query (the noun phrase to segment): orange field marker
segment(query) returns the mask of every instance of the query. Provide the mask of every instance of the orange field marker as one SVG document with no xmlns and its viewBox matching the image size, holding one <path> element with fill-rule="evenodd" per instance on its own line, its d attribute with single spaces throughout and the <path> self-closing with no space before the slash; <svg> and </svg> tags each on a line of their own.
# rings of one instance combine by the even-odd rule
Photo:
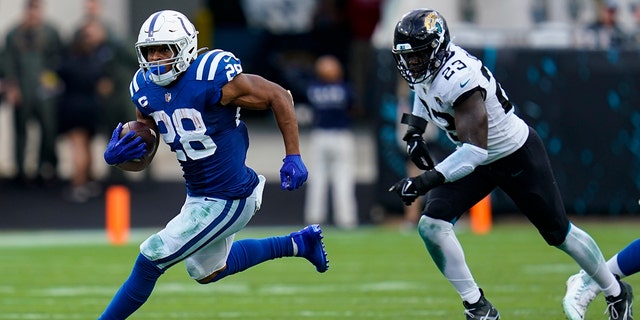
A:
<svg viewBox="0 0 640 320">
<path fill-rule="evenodd" d="M 490 194 L 481 200 L 470 209 L 470 219 L 471 229 L 473 233 L 480 234 L 486 234 L 490 232 L 492 225 L 491 195 Z"/>
<path fill-rule="evenodd" d="M 106 231 L 108 239 L 111 244 L 118 245 L 126 244 L 129 238 L 130 230 L 130 193 L 127 187 L 120 185 L 109 186 L 106 192 L 105 200 L 106 214 Z"/>
</svg>

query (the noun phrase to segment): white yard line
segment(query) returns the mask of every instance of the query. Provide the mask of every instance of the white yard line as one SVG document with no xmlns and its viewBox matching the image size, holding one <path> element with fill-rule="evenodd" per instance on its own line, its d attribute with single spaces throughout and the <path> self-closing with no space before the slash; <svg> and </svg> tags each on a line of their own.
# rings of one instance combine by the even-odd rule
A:
<svg viewBox="0 0 640 320">
<path fill-rule="evenodd" d="M 59 231 L 6 231 L 0 232 L 0 247 L 34 247 L 65 246 L 74 245 L 78 246 L 85 245 L 108 244 L 108 240 L 106 236 L 105 230 L 71 230 Z M 142 241 L 148 236 L 158 230 L 142 229 L 132 229 L 130 235 L 130 243 L 138 243 Z"/>
</svg>

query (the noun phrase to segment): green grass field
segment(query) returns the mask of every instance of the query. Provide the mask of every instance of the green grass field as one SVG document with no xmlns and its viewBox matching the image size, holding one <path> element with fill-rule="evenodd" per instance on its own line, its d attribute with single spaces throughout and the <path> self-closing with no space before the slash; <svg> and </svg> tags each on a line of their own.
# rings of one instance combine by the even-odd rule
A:
<svg viewBox="0 0 640 320">
<path fill-rule="evenodd" d="M 461 302 L 454 290 L 443 278 L 429 258 L 417 233 L 401 231 L 390 227 L 364 227 L 350 232 L 325 227 L 325 241 L 331 263 L 328 273 L 320 274 L 304 259 L 288 258 L 271 261 L 213 284 L 204 286 L 190 280 L 181 263 L 161 277 L 150 299 L 131 319 L 464 319 Z M 151 230 L 142 230 L 133 232 L 130 246 L 112 246 L 107 243 L 102 232 L 94 231 L 25 233 L 21 232 L 6 232 L 0 235 L 0 319 L 96 319 L 128 274 L 138 251 L 138 244 Z M 482 236 L 471 234 L 462 223 L 458 228 L 458 234 L 471 268 L 478 282 L 505 319 L 564 319 L 561 303 L 567 277 L 577 271 L 576 265 L 561 251 L 547 246 L 534 228 L 527 223 L 505 222 L 495 225 L 492 233 Z M 598 223 L 586 221 L 578 224 L 597 240 L 607 258 L 639 235 L 636 221 Z M 295 231 L 295 227 L 261 228 L 250 227 L 238 234 L 238 238 L 271 236 Z M 604 299 L 600 295 L 590 308 L 587 319 L 606 319 Z M 636 288 L 640 288 L 640 276 L 626 278 Z"/>
</svg>

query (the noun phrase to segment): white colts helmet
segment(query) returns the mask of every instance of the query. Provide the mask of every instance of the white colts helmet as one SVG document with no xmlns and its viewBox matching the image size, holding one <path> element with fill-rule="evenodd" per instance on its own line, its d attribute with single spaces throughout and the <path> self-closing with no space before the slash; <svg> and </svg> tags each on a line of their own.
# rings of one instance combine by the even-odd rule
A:
<svg viewBox="0 0 640 320">
<path fill-rule="evenodd" d="M 179 12 L 171 10 L 164 10 L 152 14 L 143 24 L 140 30 L 135 46 L 140 67 L 145 70 L 150 70 L 150 77 L 153 82 L 161 86 L 165 86 L 176 80 L 179 74 L 187 70 L 189 66 L 196 58 L 198 53 L 197 46 L 197 31 L 194 26 L 185 15 Z M 147 61 L 147 46 L 168 45 L 173 53 L 172 58 L 153 62 Z"/>
</svg>

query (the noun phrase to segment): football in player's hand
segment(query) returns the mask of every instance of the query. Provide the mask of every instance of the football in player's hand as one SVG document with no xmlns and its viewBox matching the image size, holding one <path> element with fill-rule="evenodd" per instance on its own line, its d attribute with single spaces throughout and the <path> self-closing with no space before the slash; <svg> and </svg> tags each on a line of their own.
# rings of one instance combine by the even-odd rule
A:
<svg viewBox="0 0 640 320">
<path fill-rule="evenodd" d="M 117 165 L 120 169 L 128 171 L 140 171 L 146 168 L 152 160 L 156 147 L 156 135 L 155 131 L 145 124 L 134 120 L 128 122 L 123 125 L 120 137 L 121 138 L 129 132 L 134 131 L 136 136 L 141 137 L 146 145 L 146 154 L 140 158 L 131 160 Z"/>
</svg>

